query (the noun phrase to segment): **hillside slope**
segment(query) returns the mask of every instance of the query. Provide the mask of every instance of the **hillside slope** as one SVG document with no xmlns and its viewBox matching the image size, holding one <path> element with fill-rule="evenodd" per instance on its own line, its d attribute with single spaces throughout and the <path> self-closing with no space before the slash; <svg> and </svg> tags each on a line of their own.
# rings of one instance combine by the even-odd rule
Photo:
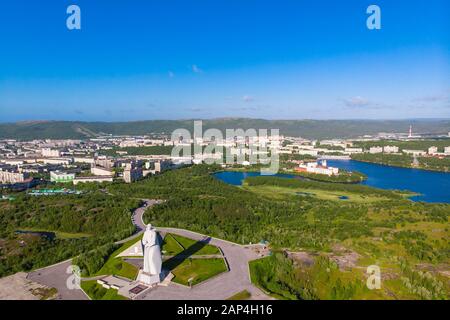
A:
<svg viewBox="0 0 450 320">
<path fill-rule="evenodd" d="M 240 118 L 222 118 L 222 119 L 203 120 L 203 130 L 210 128 L 217 128 L 221 130 L 240 128 L 246 129 L 250 128 L 261 129 L 280 129 L 281 134 L 287 135 L 321 139 L 343 137 L 355 137 L 367 134 L 374 134 L 380 132 L 407 132 L 411 123 L 415 133 L 445 133 L 450 132 L 450 120 L 437 119 L 429 120 L 271 120 Z M 22 140 L 40 138 L 49 138 L 53 139 L 72 138 L 76 139 L 93 137 L 102 134 L 125 135 L 142 135 L 152 133 L 164 133 L 169 134 L 177 128 L 185 128 L 192 131 L 193 125 L 193 120 L 148 120 L 144 121 L 124 122 L 81 122 L 59 121 L 34 121 L 0 124 L 0 138 L 9 138 Z"/>
</svg>

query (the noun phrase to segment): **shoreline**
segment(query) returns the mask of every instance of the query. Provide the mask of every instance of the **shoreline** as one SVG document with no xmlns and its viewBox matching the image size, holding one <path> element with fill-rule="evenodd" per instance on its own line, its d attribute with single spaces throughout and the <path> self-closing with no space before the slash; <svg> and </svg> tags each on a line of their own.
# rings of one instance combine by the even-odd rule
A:
<svg viewBox="0 0 450 320">
<path fill-rule="evenodd" d="M 427 171 L 434 172 L 442 173 L 446 173 L 450 174 L 450 171 L 444 171 L 436 169 L 427 168 L 419 167 L 406 166 L 396 165 L 392 165 L 384 163 L 371 161 L 363 160 L 359 160 L 351 158 L 352 159 L 346 160 L 340 160 L 336 159 L 334 160 L 343 161 L 349 161 L 349 160 L 366 163 L 375 164 L 390 167 L 407 169 L 411 169 Z"/>
</svg>

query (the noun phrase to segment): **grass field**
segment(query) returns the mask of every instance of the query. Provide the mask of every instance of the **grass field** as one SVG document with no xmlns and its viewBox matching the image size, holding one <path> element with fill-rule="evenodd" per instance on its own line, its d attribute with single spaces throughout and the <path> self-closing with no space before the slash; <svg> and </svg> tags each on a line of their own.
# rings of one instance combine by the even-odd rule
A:
<svg viewBox="0 0 450 320">
<path fill-rule="evenodd" d="M 57 238 L 62 239 L 70 239 L 85 238 L 90 237 L 93 235 L 86 233 L 71 233 L 59 231 L 47 230 L 40 228 L 21 228 L 19 229 L 24 231 L 39 232 L 47 232 L 54 233 Z"/>
<path fill-rule="evenodd" d="M 191 285 L 195 285 L 221 273 L 226 272 L 227 270 L 224 260 L 217 258 L 211 259 L 187 259 L 183 261 L 177 265 L 178 261 L 170 260 L 163 263 L 163 268 L 169 269 L 175 276 L 173 280 L 175 282 L 184 285 L 189 285 L 189 279 L 192 279 Z"/>
<path fill-rule="evenodd" d="M 106 262 L 100 270 L 93 276 L 106 275 L 116 275 L 124 277 L 133 280 L 135 279 L 138 273 L 138 268 L 128 263 L 124 262 L 122 257 L 117 257 L 117 255 L 133 245 L 139 240 L 142 239 L 142 235 L 125 243 L 122 246 L 112 253 Z"/>
<path fill-rule="evenodd" d="M 373 195 L 369 195 L 354 193 L 346 191 L 333 191 L 317 189 L 288 188 L 276 186 L 261 185 L 259 186 L 245 186 L 244 184 L 244 189 L 251 191 L 272 199 L 281 200 L 287 196 L 309 196 L 324 200 L 343 201 L 349 202 L 364 203 L 388 200 L 388 198 Z M 340 197 L 346 197 L 346 200 L 341 200 Z"/>
<path fill-rule="evenodd" d="M 184 250 L 184 247 L 177 241 L 175 239 L 171 234 L 167 234 L 164 239 L 162 246 L 162 250 L 163 254 L 168 255 L 174 255 L 178 254 Z"/>
<path fill-rule="evenodd" d="M 166 234 L 163 244 L 163 248 L 162 250 L 166 251 L 166 255 L 174 255 L 178 254 L 192 246 L 196 244 L 198 241 L 177 235 L 171 234 Z M 206 245 L 193 254 L 198 255 L 210 255 L 221 254 L 218 248 L 214 246 L 210 245 Z"/>
<path fill-rule="evenodd" d="M 82 288 L 89 297 L 93 300 L 128 300 L 127 298 L 120 295 L 118 293 L 116 289 L 105 289 L 94 280 L 90 281 L 83 281 L 81 282 L 81 286 Z"/>
</svg>

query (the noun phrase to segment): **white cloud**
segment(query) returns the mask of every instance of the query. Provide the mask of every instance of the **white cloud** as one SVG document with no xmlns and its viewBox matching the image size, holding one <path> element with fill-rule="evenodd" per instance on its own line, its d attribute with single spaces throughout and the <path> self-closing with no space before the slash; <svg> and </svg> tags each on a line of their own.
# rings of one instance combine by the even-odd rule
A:
<svg viewBox="0 0 450 320">
<path fill-rule="evenodd" d="M 345 106 L 350 107 L 363 107 L 368 106 L 370 105 L 370 101 L 360 96 L 354 96 L 356 97 L 346 98 L 348 99 L 343 99 Z"/>
<path fill-rule="evenodd" d="M 192 68 L 191 66 L 193 72 L 196 73 L 201 73 L 204 71 L 202 70 L 195 64 L 193 66 L 192 64 Z"/>
<path fill-rule="evenodd" d="M 414 99 L 413 101 L 420 102 L 426 102 L 430 103 L 437 102 L 448 102 L 449 100 L 449 96 L 444 94 L 437 94 L 435 95 L 431 95 L 419 97 Z"/>
<path fill-rule="evenodd" d="M 255 100 L 252 96 L 248 95 L 244 95 L 242 98 L 243 101 L 246 102 L 253 102 Z"/>
</svg>

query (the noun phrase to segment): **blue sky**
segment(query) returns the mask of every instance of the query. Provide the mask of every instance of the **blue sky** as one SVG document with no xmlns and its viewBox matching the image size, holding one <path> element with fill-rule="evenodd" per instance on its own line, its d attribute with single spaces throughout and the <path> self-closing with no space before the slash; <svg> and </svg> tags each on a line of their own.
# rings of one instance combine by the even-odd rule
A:
<svg viewBox="0 0 450 320">
<path fill-rule="evenodd" d="M 242 117 L 277 119 L 339 119 L 362 118 L 378 119 L 417 118 L 450 118 L 450 3 L 445 0 L 412 1 L 356 0 L 322 1 L 284 0 L 49 0 L 16 0 L 0 2 L 0 122 L 28 120 L 86 120 L 115 121 L 119 120 Z M 81 8 L 82 30 L 69 31 L 66 27 L 66 7 L 75 3 Z M 374 31 L 366 28 L 366 9 L 372 3 L 381 7 L 382 29 Z"/>
</svg>

